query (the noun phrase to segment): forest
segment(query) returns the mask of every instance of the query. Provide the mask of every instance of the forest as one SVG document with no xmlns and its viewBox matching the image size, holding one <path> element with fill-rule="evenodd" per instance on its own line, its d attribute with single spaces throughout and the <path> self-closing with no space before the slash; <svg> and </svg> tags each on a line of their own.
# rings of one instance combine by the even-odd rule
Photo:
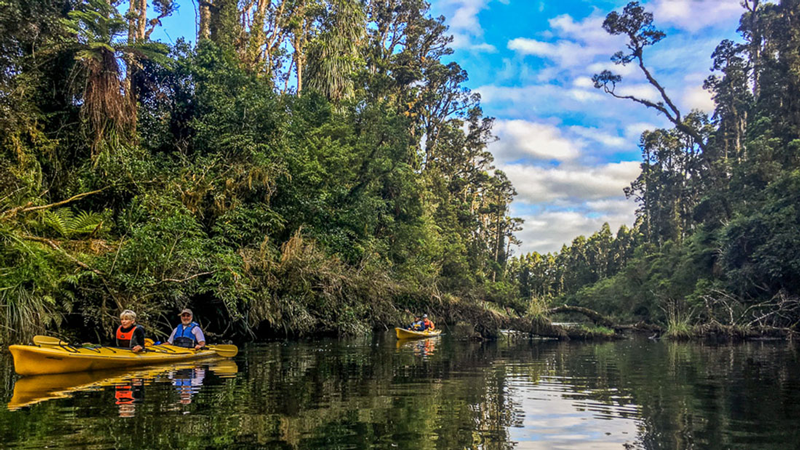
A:
<svg viewBox="0 0 800 450">
<path fill-rule="evenodd" d="M 634 227 L 620 227 L 615 236 L 607 225 L 589 237 L 578 237 L 556 254 L 529 254 L 509 262 L 510 276 L 523 297 L 585 307 L 624 321 L 660 324 L 671 337 L 686 338 L 710 334 L 749 335 L 776 330 L 792 337 L 800 321 L 800 123 L 800 1 L 766 2 L 745 0 L 738 30 L 742 42 L 722 41 L 716 48 L 709 63 L 713 72 L 703 84 L 712 94 L 717 108 L 710 117 L 698 111 L 681 112 L 645 63 L 648 47 L 668 37 L 656 26 L 654 17 L 635 1 L 607 16 L 602 27 L 609 33 L 628 38 L 626 48 L 610 56 L 617 65 L 633 65 L 661 95 L 658 101 L 617 94 L 615 89 L 624 79 L 608 70 L 594 76 L 595 87 L 610 95 L 660 112 L 674 127 L 645 132 L 639 141 L 642 154 L 641 173 L 625 190 L 626 196 L 635 200 L 638 206 Z"/>
<path fill-rule="evenodd" d="M 47 332 L 103 341 L 122 309 L 134 309 L 149 333 L 165 332 L 181 307 L 192 307 L 212 338 L 253 339 L 269 336 L 360 333 L 394 327 L 423 310 L 444 323 L 466 322 L 487 333 L 487 321 L 521 318 L 547 319 L 555 304 L 588 308 L 619 321 L 661 325 L 673 336 L 689 336 L 711 330 L 796 329 L 800 316 L 800 211 L 800 0 L 773 3 L 745 0 L 739 42 L 722 41 L 710 59 L 713 73 L 705 83 L 718 106 L 712 116 L 679 110 L 644 62 L 648 47 L 667 37 L 651 14 L 635 2 L 605 18 L 605 31 L 629 38 L 626 48 L 610 56 L 616 64 L 636 66 L 663 97 L 658 101 L 619 95 L 614 88 L 624 80 L 608 70 L 593 77 L 598 90 L 661 112 L 675 127 L 642 134 L 642 173 L 624 192 L 639 205 L 635 224 L 613 233 L 607 225 L 589 238 L 579 237 L 556 254 L 513 255 L 523 223 L 509 212 L 516 190 L 489 153 L 493 119 L 482 114 L 479 95 L 467 89 L 468 74 L 450 57 L 452 40 L 442 17 L 433 17 L 424 0 L 206 0 L 199 2 L 197 35 L 169 46 L 150 37 L 177 6 L 172 0 L 0 0 L 0 344 L 14 343 Z"/>
</svg>

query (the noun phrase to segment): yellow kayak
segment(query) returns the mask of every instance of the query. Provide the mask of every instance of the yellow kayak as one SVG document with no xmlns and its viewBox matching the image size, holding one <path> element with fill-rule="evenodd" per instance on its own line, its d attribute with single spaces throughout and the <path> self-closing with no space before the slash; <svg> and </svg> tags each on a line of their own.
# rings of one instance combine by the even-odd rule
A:
<svg viewBox="0 0 800 450">
<path fill-rule="evenodd" d="M 67 345 L 13 345 L 9 347 L 13 357 L 16 372 L 21 375 L 36 375 L 116 369 L 137 366 L 171 363 L 219 356 L 219 352 L 212 349 L 197 350 L 162 344 L 162 345 L 147 347 L 144 352 L 135 353 L 128 349 L 105 347 L 84 348 Z"/>
<path fill-rule="evenodd" d="M 399 328 L 395 328 L 396 334 L 398 339 L 416 339 L 433 337 L 441 335 L 441 330 L 435 330 L 415 331 Z"/>
</svg>

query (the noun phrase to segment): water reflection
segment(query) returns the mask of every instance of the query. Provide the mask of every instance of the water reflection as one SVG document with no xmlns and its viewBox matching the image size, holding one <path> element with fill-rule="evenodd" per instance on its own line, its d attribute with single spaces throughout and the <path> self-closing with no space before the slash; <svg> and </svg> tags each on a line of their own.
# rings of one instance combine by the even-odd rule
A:
<svg viewBox="0 0 800 450">
<path fill-rule="evenodd" d="M 397 340 L 396 347 L 399 350 L 412 351 L 414 355 L 425 357 L 433 355 L 435 351 L 439 336 L 436 337 L 423 339 L 411 340 L 403 339 L 405 340 Z"/>
<path fill-rule="evenodd" d="M 12 411 L 54 399 L 68 398 L 79 393 L 101 390 L 106 387 L 113 387 L 114 395 L 114 404 L 118 406 L 119 417 L 135 417 L 136 405 L 144 400 L 145 386 L 165 379 L 178 388 L 180 403 L 185 404 L 191 403 L 191 396 L 199 391 L 203 383 L 206 368 L 224 378 L 234 376 L 238 370 L 236 363 L 230 360 L 216 360 L 203 362 L 190 362 L 174 365 L 158 366 L 128 370 L 97 371 L 22 377 L 16 380 L 13 390 L 13 395 L 8 404 L 8 409 Z"/>
<path fill-rule="evenodd" d="M 124 384 L 115 386 L 115 404 L 118 405 L 119 411 L 119 417 L 135 417 L 136 403 L 141 401 L 144 395 L 143 380 L 139 378 L 135 378 Z"/>
<path fill-rule="evenodd" d="M 186 405 L 191 404 L 192 396 L 199 391 L 205 377 L 205 370 L 197 366 L 197 368 L 191 368 L 183 369 L 170 373 L 169 377 L 172 379 L 172 383 L 176 388 L 180 398 L 180 403 Z"/>
<path fill-rule="evenodd" d="M 30 378 L 18 378 L 8 410 L 0 409 L 0 442 L 9 447 L 38 448 L 46 446 L 117 448 L 465 449 L 698 448 L 795 448 L 800 438 L 800 361 L 796 347 L 782 343 L 750 343 L 723 347 L 638 340 L 610 343 L 565 343 L 516 340 L 482 343 L 456 341 L 449 337 L 399 343 L 389 334 L 372 338 L 269 343 L 245 348 L 235 361 L 165 368 L 158 372 L 120 374 L 104 380 L 84 380 L 74 373 L 71 387 L 39 384 L 40 397 L 19 395 Z M 0 372 L 0 398 L 8 399 L 11 388 L 8 372 Z"/>
</svg>

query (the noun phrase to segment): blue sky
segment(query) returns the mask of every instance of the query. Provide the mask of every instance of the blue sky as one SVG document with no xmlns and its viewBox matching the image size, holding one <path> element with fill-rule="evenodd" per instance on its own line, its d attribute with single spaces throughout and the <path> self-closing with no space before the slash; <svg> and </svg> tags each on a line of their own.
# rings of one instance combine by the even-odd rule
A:
<svg viewBox="0 0 800 450">
<path fill-rule="evenodd" d="M 494 131 L 499 140 L 490 146 L 499 169 L 505 170 L 518 192 L 511 213 L 525 219 L 524 229 L 517 235 L 524 243 L 515 253 L 556 251 L 576 237 L 593 233 L 606 221 L 615 232 L 621 224 L 633 224 L 636 204 L 625 199 L 622 189 L 639 175 L 640 153 L 637 143 L 643 130 L 669 126 L 664 118 L 640 105 L 612 98 L 592 87 L 591 76 L 607 68 L 623 75 L 622 92 L 653 99 L 656 93 L 633 67 L 614 66 L 609 56 L 624 48 L 624 39 L 606 34 L 601 23 L 611 10 L 620 11 L 628 1 L 604 0 L 439 0 L 433 2 L 434 12 L 445 16 L 455 38 L 453 58 L 471 74 L 468 87 L 481 93 L 485 113 L 497 119 Z M 685 115 L 693 108 L 713 112 L 711 96 L 702 89 L 703 80 L 709 75 L 710 56 L 721 39 L 739 39 L 735 31 L 742 11 L 739 0 L 652 0 L 640 2 L 655 16 L 655 25 L 668 33 L 665 40 L 646 50 L 645 61 Z"/>
<path fill-rule="evenodd" d="M 431 0 L 434 15 L 444 15 L 454 37 L 454 59 L 471 75 L 467 86 L 481 94 L 485 114 L 496 118 L 495 135 L 500 139 L 490 146 L 497 167 L 506 172 L 518 192 L 511 214 L 525 219 L 524 229 L 517 236 L 524 242 L 514 253 L 557 251 L 577 236 L 591 234 L 607 221 L 614 232 L 622 224 L 632 225 L 636 206 L 621 193 L 639 173 L 640 153 L 637 144 L 642 130 L 668 126 L 664 118 L 640 105 L 611 98 L 591 86 L 591 75 L 609 68 L 624 76 L 620 91 L 652 99 L 656 93 L 632 67 L 613 66 L 610 55 L 624 48 L 624 39 L 606 34 L 601 25 L 608 12 L 623 8 L 628 1 L 606 0 Z M 650 0 L 640 2 L 655 15 L 655 25 L 668 33 L 666 39 L 646 51 L 645 60 L 684 114 L 695 108 L 711 112 L 714 106 L 701 84 L 709 74 L 711 52 L 722 39 L 738 39 L 735 32 L 742 9 L 738 0 Z M 164 21 L 164 27 L 154 33 L 153 38 L 173 43 L 179 36 L 194 37 L 196 1 L 179 0 L 179 12 Z"/>
</svg>

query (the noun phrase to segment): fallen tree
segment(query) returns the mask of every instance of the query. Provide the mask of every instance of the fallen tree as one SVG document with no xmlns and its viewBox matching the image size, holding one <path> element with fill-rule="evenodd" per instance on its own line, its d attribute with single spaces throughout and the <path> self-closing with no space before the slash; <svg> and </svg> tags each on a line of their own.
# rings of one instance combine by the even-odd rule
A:
<svg viewBox="0 0 800 450">
<path fill-rule="evenodd" d="M 584 315 L 594 322 L 597 325 L 612 328 L 616 328 L 616 324 L 609 318 L 593 310 L 587 308 L 567 305 L 563 305 L 548 310 L 549 315 L 561 313 L 578 313 Z"/>
</svg>

